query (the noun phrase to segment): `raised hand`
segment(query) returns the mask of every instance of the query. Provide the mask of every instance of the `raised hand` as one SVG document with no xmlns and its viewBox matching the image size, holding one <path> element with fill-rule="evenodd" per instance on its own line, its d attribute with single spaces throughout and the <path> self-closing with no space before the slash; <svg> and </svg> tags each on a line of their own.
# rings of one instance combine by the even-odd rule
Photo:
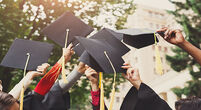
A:
<svg viewBox="0 0 201 110">
<path fill-rule="evenodd" d="M 85 64 L 82 62 L 81 61 L 78 65 L 78 72 L 82 74 L 84 74 L 87 68 Z"/>
<path fill-rule="evenodd" d="M 174 30 L 167 27 L 165 27 L 159 30 L 157 30 L 158 33 L 163 32 L 164 34 L 164 36 L 162 36 L 166 41 L 173 44 L 178 46 L 182 45 L 185 41 L 185 40 L 182 33 L 179 29 L 176 29 Z"/>
<path fill-rule="evenodd" d="M 140 86 L 142 82 L 139 74 L 139 70 L 131 67 L 131 65 L 127 63 L 125 63 L 122 67 L 123 69 L 127 69 L 127 73 L 125 74 L 126 73 L 122 73 L 122 76 L 130 82 L 135 88 L 139 90 Z"/>
<path fill-rule="evenodd" d="M 89 67 L 88 67 L 85 72 L 85 74 L 90 81 L 92 87 L 92 91 L 98 91 L 99 90 L 98 86 L 99 74 L 93 69 Z"/>
<path fill-rule="evenodd" d="M 25 77 L 27 78 L 25 79 L 32 80 L 36 77 L 41 76 L 43 76 L 46 72 L 47 70 L 50 65 L 47 63 L 43 63 L 43 64 L 38 66 L 36 70 L 38 71 L 29 71 Z"/>
<path fill-rule="evenodd" d="M 66 63 L 67 62 L 71 59 L 71 57 L 74 53 L 73 48 L 73 44 L 71 43 L 67 48 L 63 48 L 63 50 Z"/>
</svg>

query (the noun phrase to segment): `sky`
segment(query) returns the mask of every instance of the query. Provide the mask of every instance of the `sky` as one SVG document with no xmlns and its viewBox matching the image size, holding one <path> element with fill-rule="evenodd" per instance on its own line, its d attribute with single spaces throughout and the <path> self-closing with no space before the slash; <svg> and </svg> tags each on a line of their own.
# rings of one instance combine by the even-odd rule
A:
<svg viewBox="0 0 201 110">
<path fill-rule="evenodd" d="M 134 3 L 140 4 L 148 6 L 157 8 L 162 9 L 170 10 L 174 10 L 174 5 L 170 2 L 167 0 L 135 0 Z"/>
</svg>

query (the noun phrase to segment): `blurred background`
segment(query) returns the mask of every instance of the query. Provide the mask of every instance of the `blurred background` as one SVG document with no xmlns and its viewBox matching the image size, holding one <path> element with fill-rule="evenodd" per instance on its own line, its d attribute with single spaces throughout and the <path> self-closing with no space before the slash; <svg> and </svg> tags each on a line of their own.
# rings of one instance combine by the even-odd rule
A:
<svg viewBox="0 0 201 110">
<path fill-rule="evenodd" d="M 54 43 L 55 46 L 48 63 L 52 65 L 58 60 L 61 55 L 61 48 L 53 42 L 48 39 L 40 33 L 41 30 L 65 12 L 70 11 L 72 12 L 86 23 L 93 27 L 95 30 L 93 34 L 104 27 L 116 30 L 129 28 L 146 29 L 154 31 L 165 26 L 181 29 L 188 41 L 199 48 L 200 48 L 201 36 L 201 0 L 0 0 L 0 61 L 3 59 L 14 39 L 19 38 Z M 155 63 L 155 46 L 149 46 L 139 50 L 130 47 L 131 51 L 122 57 L 126 60 L 124 61 L 129 61 L 132 65 L 139 68 L 140 74 L 143 81 L 145 83 L 152 87 L 163 99 L 167 101 L 170 106 L 174 109 L 174 103 L 176 100 L 190 96 L 197 96 L 201 97 L 201 67 L 196 63 L 194 59 L 185 52 L 179 48 L 167 43 L 160 38 L 159 48 L 163 65 L 164 76 L 156 74 Z M 90 87 L 88 81 L 84 75 L 79 82 L 70 90 L 71 94 L 71 110 L 82 110 L 91 109 Z M 0 68 L 0 79 L 3 83 L 3 91 L 8 92 L 19 82 L 23 75 L 23 70 L 1 67 Z M 115 98 L 114 110 L 118 110 L 128 90 L 130 89 L 131 85 L 126 81 L 119 74 L 117 80 L 117 90 Z M 108 75 L 104 74 L 105 97 L 106 105 L 109 104 L 109 99 L 111 88 L 113 75 Z M 71 61 L 66 65 L 69 72 L 78 65 L 77 57 L 75 54 Z M 37 78 L 29 88 L 27 92 L 35 88 L 36 84 L 41 79 Z"/>
</svg>

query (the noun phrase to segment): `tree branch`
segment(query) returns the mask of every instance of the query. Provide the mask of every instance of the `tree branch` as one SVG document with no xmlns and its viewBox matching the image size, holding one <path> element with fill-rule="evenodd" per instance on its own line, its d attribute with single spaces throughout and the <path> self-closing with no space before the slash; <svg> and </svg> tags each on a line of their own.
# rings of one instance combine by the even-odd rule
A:
<svg viewBox="0 0 201 110">
<path fill-rule="evenodd" d="M 37 9 L 35 18 L 34 18 L 32 27 L 33 27 L 29 34 L 27 38 L 29 40 L 32 36 L 32 35 L 36 30 L 37 26 L 36 28 L 37 21 L 36 23 L 36 18 L 38 17 L 39 13 L 39 6 L 38 9 Z"/>
<path fill-rule="evenodd" d="M 22 0 L 19 4 L 19 9 L 22 10 L 23 8 L 24 3 L 25 5 L 26 0 Z"/>
</svg>

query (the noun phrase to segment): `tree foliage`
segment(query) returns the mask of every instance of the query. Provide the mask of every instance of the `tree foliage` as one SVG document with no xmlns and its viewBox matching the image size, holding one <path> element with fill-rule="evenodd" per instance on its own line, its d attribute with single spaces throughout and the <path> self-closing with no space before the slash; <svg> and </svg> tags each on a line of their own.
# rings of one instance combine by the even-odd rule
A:
<svg viewBox="0 0 201 110">
<path fill-rule="evenodd" d="M 2 60 L 8 50 L 14 39 L 19 38 L 39 41 L 53 43 L 55 44 L 52 54 L 48 62 L 52 65 L 58 60 L 61 55 L 61 47 L 60 47 L 40 33 L 42 29 L 52 22 L 58 17 L 66 11 L 70 11 L 72 12 L 86 23 L 92 26 L 95 30 L 99 30 L 104 27 L 115 29 L 122 29 L 127 19 L 128 15 L 133 13 L 135 7 L 132 0 L 0 0 L 0 60 Z M 88 81 L 84 76 L 70 91 L 71 91 L 72 108 L 81 109 L 85 108 L 85 105 L 89 105 L 89 99 L 90 89 Z M 8 92 L 10 90 L 19 82 L 22 77 L 22 70 L 2 67 L 0 67 L 0 78 L 3 82 L 4 91 Z M 106 96 L 108 97 L 111 90 L 112 81 L 113 75 L 105 75 L 105 86 Z M 76 56 L 74 56 L 68 65 L 68 70 L 72 70 L 76 66 L 78 62 Z M 41 78 L 37 78 L 33 84 L 31 85 L 29 89 L 33 89 L 37 83 Z M 118 78 L 117 82 L 118 84 L 124 81 L 118 74 Z"/>
<path fill-rule="evenodd" d="M 201 39 L 200 34 L 201 36 L 201 0 L 185 0 L 185 2 L 176 2 L 170 1 L 176 5 L 176 9 L 175 11 L 171 11 L 169 12 L 175 16 L 178 23 L 180 23 L 186 36 L 186 39 L 195 46 L 199 48 L 200 48 Z M 201 97 L 201 92 L 200 94 L 201 88 L 201 79 L 200 81 L 201 75 L 201 66 L 190 56 L 186 52 L 181 49 L 177 47 L 172 50 L 175 54 L 174 56 L 167 56 L 167 59 L 170 63 L 172 68 L 178 72 L 183 70 L 188 69 L 192 77 L 192 80 L 187 82 L 187 85 L 183 88 L 174 88 L 173 90 L 177 96 L 181 97 L 182 95 L 191 96 L 197 96 Z"/>
</svg>

